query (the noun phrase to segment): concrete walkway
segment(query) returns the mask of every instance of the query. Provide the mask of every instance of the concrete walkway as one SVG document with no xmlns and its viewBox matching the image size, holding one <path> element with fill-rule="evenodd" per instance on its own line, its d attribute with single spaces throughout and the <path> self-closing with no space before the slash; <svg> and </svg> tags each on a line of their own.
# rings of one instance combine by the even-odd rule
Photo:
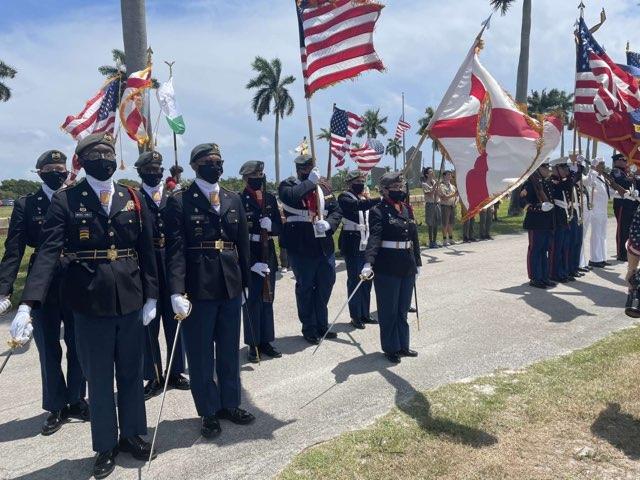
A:
<svg viewBox="0 0 640 480">
<path fill-rule="evenodd" d="M 625 295 L 622 277 L 626 267 L 615 262 L 611 268 L 597 269 L 580 280 L 544 292 L 529 287 L 526 278 L 527 235 L 509 235 L 488 241 L 423 252 L 424 266 L 418 284 L 421 328 L 419 332 L 412 316 L 412 347 L 421 352 L 417 359 L 404 359 L 399 366 L 391 366 L 379 352 L 378 327 L 352 331 L 346 312 L 337 327 L 339 338 L 323 345 L 314 357 L 310 346 L 300 338 L 294 298 L 294 282 L 289 272 L 278 282 L 276 292 L 278 346 L 285 354 L 282 359 L 263 361 L 261 365 L 243 364 L 242 373 L 244 406 L 258 417 L 254 424 L 245 428 L 222 422 L 223 433 L 216 441 L 205 442 L 199 435 L 200 424 L 189 392 L 169 391 L 158 438 L 158 455 L 148 476 L 142 464 L 124 453 L 117 458 L 118 467 L 110 479 L 232 479 L 273 477 L 301 450 L 347 430 L 364 427 L 415 391 L 506 368 L 518 368 L 541 359 L 556 356 L 590 344 L 611 332 L 634 324 L 622 311 Z M 35 346 L 12 357 L 0 379 L 0 479 L 90 479 L 93 462 L 88 424 L 71 423 L 49 438 L 38 435 L 44 416 L 41 410 L 39 367 Z M 346 298 L 346 274 L 341 263 L 329 314 L 334 315 Z M 161 397 L 147 401 L 147 416 L 150 427 L 154 424 Z M 8 338 L 9 317 L 0 318 L 0 338 Z M 615 238 L 614 223 L 609 224 L 609 239 Z M 612 255 L 614 246 L 610 240 L 609 251 Z M 243 360 L 247 350 L 240 350 Z"/>
</svg>

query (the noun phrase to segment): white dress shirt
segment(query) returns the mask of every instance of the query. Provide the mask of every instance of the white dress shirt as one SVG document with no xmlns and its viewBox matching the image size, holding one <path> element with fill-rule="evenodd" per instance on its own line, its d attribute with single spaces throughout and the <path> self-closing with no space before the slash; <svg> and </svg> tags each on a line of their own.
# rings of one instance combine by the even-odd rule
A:
<svg viewBox="0 0 640 480">
<path fill-rule="evenodd" d="M 154 201 L 159 207 L 164 189 L 162 181 L 157 186 L 153 187 L 148 186 L 148 185 L 143 182 L 142 186 L 145 191 L 149 196 L 152 199 L 154 199 Z M 155 193 L 158 199 L 157 201 L 153 198 Z M 156 194 L 159 193 L 159 196 Z"/>
<path fill-rule="evenodd" d="M 106 213 L 109 214 L 112 203 L 113 195 L 115 191 L 115 183 L 111 178 L 105 181 L 100 181 L 89 175 L 86 175 L 86 180 L 100 201 Z M 108 194 L 108 204 L 102 204 L 101 193 L 106 191 Z"/>
<path fill-rule="evenodd" d="M 49 187 L 44 183 L 42 185 L 42 189 L 43 191 L 50 201 L 51 201 L 53 193 L 55 193 L 55 191 Z"/>
<path fill-rule="evenodd" d="M 195 182 L 198 187 L 208 200 L 210 199 L 210 194 L 215 193 L 219 195 L 220 188 L 218 183 L 212 184 L 200 178 L 196 178 Z M 218 213 L 220 212 L 220 205 L 213 205 L 215 211 Z"/>
</svg>

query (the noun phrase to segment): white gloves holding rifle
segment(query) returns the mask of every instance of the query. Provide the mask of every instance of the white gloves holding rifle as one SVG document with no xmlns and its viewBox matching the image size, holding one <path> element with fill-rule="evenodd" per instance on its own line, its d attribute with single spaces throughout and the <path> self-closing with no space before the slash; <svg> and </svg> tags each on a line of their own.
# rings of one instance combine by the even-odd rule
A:
<svg viewBox="0 0 640 480">
<path fill-rule="evenodd" d="M 257 262 L 251 267 L 251 271 L 261 276 L 261 277 L 265 277 L 265 275 L 270 273 L 270 270 L 268 264 L 259 262 Z"/>
<path fill-rule="evenodd" d="M 9 296 L 4 296 L 0 297 L 0 315 L 2 315 L 8 311 L 11 307 L 11 302 Z"/>
<path fill-rule="evenodd" d="M 157 312 L 157 299 L 148 299 L 145 303 L 142 310 L 142 320 L 144 326 L 148 326 L 151 322 L 156 316 Z"/>
<path fill-rule="evenodd" d="M 12 338 L 21 345 L 24 345 L 30 338 L 33 331 L 33 327 L 31 324 L 31 307 L 27 305 L 24 304 L 20 305 L 11 325 L 10 332 Z"/>
<path fill-rule="evenodd" d="M 264 217 L 259 220 L 260 227 L 268 232 L 272 232 L 272 222 L 270 218 L 268 217 Z"/>
<path fill-rule="evenodd" d="M 177 294 L 173 294 L 171 297 L 171 302 L 172 308 L 178 320 L 182 320 L 186 318 L 189 314 L 191 310 L 191 304 L 187 298 L 183 295 Z"/>
</svg>

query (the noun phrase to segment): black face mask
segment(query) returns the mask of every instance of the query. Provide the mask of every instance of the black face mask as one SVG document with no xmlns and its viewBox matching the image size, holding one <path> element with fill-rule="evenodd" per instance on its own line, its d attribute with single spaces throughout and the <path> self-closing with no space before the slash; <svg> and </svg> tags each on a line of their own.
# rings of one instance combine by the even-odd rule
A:
<svg viewBox="0 0 640 480">
<path fill-rule="evenodd" d="M 68 172 L 63 172 L 51 171 L 49 172 L 40 173 L 40 177 L 47 186 L 48 187 L 56 192 L 63 185 L 68 176 Z"/>
<path fill-rule="evenodd" d="M 298 171 L 297 174 L 297 176 L 300 181 L 304 181 L 308 179 L 309 177 L 310 172 L 302 173 L 304 172 Z"/>
<path fill-rule="evenodd" d="M 389 198 L 395 202 L 399 202 L 403 201 L 406 197 L 406 192 L 393 190 L 394 191 L 389 191 Z"/>
<path fill-rule="evenodd" d="M 365 185 L 364 184 L 360 184 L 357 183 L 353 184 L 352 183 L 351 190 L 352 192 L 357 195 L 361 194 L 364 190 Z"/>
<path fill-rule="evenodd" d="M 111 178 L 115 172 L 117 168 L 117 163 L 115 160 L 99 159 L 98 160 L 86 161 L 84 162 L 83 167 L 86 173 L 96 179 L 100 181 L 105 181 Z"/>
<path fill-rule="evenodd" d="M 217 164 L 206 164 L 198 166 L 197 170 L 198 176 L 207 182 L 213 184 L 217 183 L 223 172 L 223 168 L 222 165 L 215 163 Z"/>
<path fill-rule="evenodd" d="M 162 173 L 142 173 L 141 172 L 140 177 L 144 183 L 145 184 L 150 187 L 155 187 L 159 185 L 162 179 L 163 175 Z"/>
<path fill-rule="evenodd" d="M 253 190 L 259 190 L 262 188 L 263 184 L 263 179 L 261 178 L 248 178 L 247 182 L 249 187 Z"/>
</svg>

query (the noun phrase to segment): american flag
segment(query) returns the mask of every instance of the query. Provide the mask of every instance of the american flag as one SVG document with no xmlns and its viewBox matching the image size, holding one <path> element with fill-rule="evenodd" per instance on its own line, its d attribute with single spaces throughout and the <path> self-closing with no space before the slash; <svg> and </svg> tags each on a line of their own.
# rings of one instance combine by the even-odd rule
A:
<svg viewBox="0 0 640 480">
<path fill-rule="evenodd" d="M 72 136 L 76 140 L 80 140 L 92 133 L 107 132 L 113 133 L 115 121 L 115 113 L 118 103 L 119 77 L 115 77 L 106 83 L 94 97 L 87 101 L 83 110 L 75 116 L 69 115 L 61 126 L 61 128 Z"/>
<path fill-rule="evenodd" d="M 383 144 L 376 139 L 370 138 L 369 137 L 363 147 L 357 148 L 351 147 L 350 155 L 357 165 L 359 170 L 366 172 L 370 171 L 381 159 L 384 154 L 385 149 Z"/>
<path fill-rule="evenodd" d="M 119 109 L 121 123 L 125 129 L 129 137 L 143 146 L 149 139 L 147 131 L 146 119 L 143 110 L 145 90 L 151 86 L 151 65 L 143 70 L 134 72 L 128 77 L 126 86 Z"/>
<path fill-rule="evenodd" d="M 330 125 L 331 138 L 330 143 L 331 152 L 337 161 L 335 166 L 339 167 L 343 166 L 345 162 L 344 158 L 349 148 L 353 134 L 359 129 L 362 123 L 362 118 L 353 113 L 335 107 L 331 118 Z"/>
<path fill-rule="evenodd" d="M 403 134 L 411 128 L 411 125 L 403 120 L 404 119 L 400 119 L 397 126 L 395 134 L 395 138 L 399 140 L 402 138 Z"/>
<path fill-rule="evenodd" d="M 317 90 L 330 86 L 340 81 L 355 77 L 365 71 L 373 69 L 382 71 L 384 66 L 374 49 L 373 40 L 373 32 L 383 6 L 370 0 L 295 0 L 297 7 L 303 75 L 305 82 L 305 92 L 307 99 Z"/>
<path fill-rule="evenodd" d="M 576 85 L 574 105 L 574 114 L 578 129 L 581 133 L 604 142 L 628 156 L 634 151 L 635 142 L 631 139 L 635 129 L 630 115 L 640 107 L 640 94 L 637 80 L 614 62 L 592 36 L 583 18 L 580 18 L 576 34 L 578 39 Z"/>
<path fill-rule="evenodd" d="M 627 63 L 626 65 L 622 64 L 618 64 L 624 71 L 639 79 L 640 75 L 640 54 L 636 52 L 628 51 L 627 49 L 626 55 Z"/>
</svg>

